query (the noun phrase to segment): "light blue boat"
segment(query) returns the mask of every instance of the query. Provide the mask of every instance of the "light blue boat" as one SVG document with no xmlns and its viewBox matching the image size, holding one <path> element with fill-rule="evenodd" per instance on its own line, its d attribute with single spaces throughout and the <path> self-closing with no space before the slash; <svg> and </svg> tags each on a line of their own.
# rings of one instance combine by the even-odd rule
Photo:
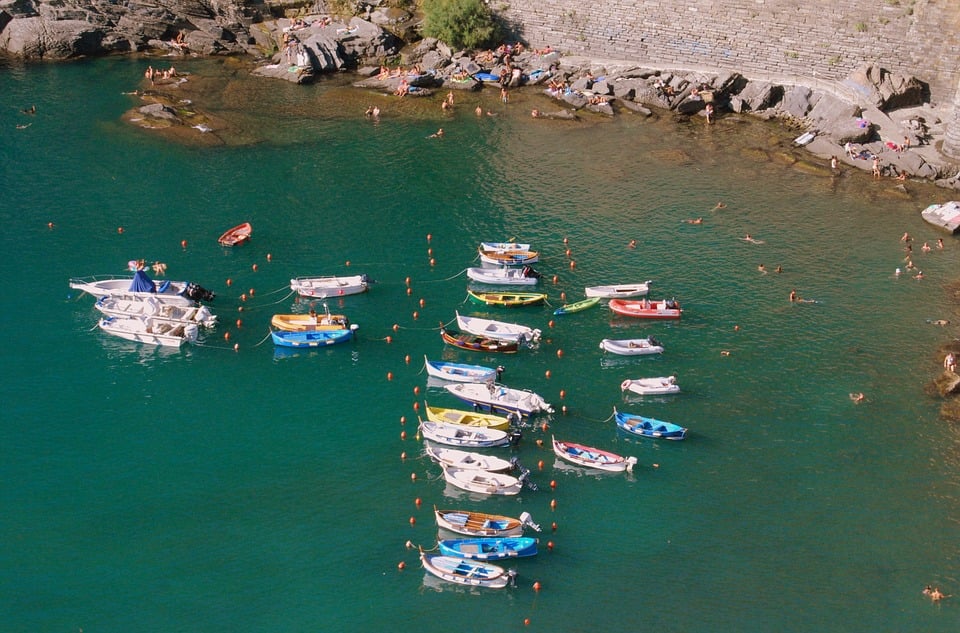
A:
<svg viewBox="0 0 960 633">
<path fill-rule="evenodd" d="M 275 345 L 293 348 L 313 348 L 327 346 L 349 341 L 353 338 L 356 326 L 352 324 L 349 329 L 335 330 L 295 331 L 272 331 L 271 336 Z"/>
<path fill-rule="evenodd" d="M 438 542 L 439 552 L 444 555 L 475 560 L 497 560 L 512 558 L 533 556 L 537 554 L 538 539 L 531 537 L 491 537 L 485 538 L 445 539 Z"/>
<path fill-rule="evenodd" d="M 618 412 L 615 407 L 614 412 L 616 423 L 618 427 L 629 433 L 643 437 L 655 439 L 684 440 L 688 429 L 675 424 L 639 415 Z"/>
<path fill-rule="evenodd" d="M 503 369 L 502 367 L 492 368 L 483 366 L 440 361 L 431 361 L 425 356 L 425 368 L 429 376 L 455 382 L 492 382 L 498 380 Z"/>
</svg>

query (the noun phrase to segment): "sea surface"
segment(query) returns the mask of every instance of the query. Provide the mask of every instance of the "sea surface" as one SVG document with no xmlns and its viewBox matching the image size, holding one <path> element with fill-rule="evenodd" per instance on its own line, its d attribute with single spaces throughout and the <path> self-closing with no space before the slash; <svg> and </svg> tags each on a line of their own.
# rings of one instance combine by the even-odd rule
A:
<svg viewBox="0 0 960 633">
<path fill-rule="evenodd" d="M 0 68 L 0 264 L 3 379 L 0 383 L 0 607 L 5 632 L 544 631 L 643 631 L 676 632 L 810 631 L 935 632 L 956 630 L 958 597 L 934 605 L 921 592 L 927 583 L 960 594 L 958 427 L 942 420 L 927 387 L 941 369 L 936 349 L 955 335 L 956 307 L 947 289 L 956 280 L 960 247 L 953 237 L 927 254 L 919 247 L 941 236 L 918 215 L 927 204 L 949 200 L 948 192 L 909 181 L 905 193 L 856 171 L 832 178 L 818 160 L 789 147 L 794 133 L 777 125 L 729 115 L 711 126 L 667 116 L 531 120 L 530 109 L 560 109 L 534 91 L 513 93 L 506 105 L 490 90 L 457 96 L 453 114 L 441 113 L 439 98 L 402 100 L 349 88 L 346 76 L 307 87 L 253 77 L 235 61 L 175 62 L 188 77 L 182 97 L 215 116 L 217 131 L 173 136 L 128 123 L 147 65 L 164 68 L 169 60 L 130 58 Z M 425 380 L 423 357 L 505 367 L 504 383 L 539 392 L 558 412 L 530 421 L 516 454 L 540 489 L 514 497 L 483 498 L 449 489 L 415 437 L 423 404 L 457 407 L 460 403 Z M 167 263 L 169 278 L 193 281 L 215 291 L 220 325 L 180 351 L 133 344 L 99 332 L 93 299 L 68 287 L 70 278 L 124 273 L 129 259 Z M 434 506 L 531 515 L 542 527 L 539 557 L 509 562 L 518 585 L 504 590 L 463 589 L 426 577 L 413 546 L 435 547 Z M 377 281 L 368 293 L 327 302 L 360 326 L 355 343 L 285 354 L 268 337 L 271 314 L 308 309 L 289 292 L 290 277 L 362 273 Z M 481 239 L 530 241 L 538 250 L 548 306 L 509 310 L 466 304 L 467 277 Z M 507 357 L 446 349 L 437 332 L 458 311 L 542 328 L 541 346 Z M 557 318 L 552 309 L 582 298 L 584 286 L 649 280 L 652 298 L 678 298 L 685 310 L 680 322 L 644 322 L 614 316 L 606 306 Z M 600 475 L 558 463 L 549 448 L 551 435 L 639 458 L 632 475 Z M 613 407 L 682 424 L 690 429 L 684 442 L 640 441 L 615 430 Z M 666 346 L 662 357 L 614 358 L 597 349 L 600 339 L 649 336 Z M 623 397 L 623 379 L 675 374 L 684 393 L 660 398 Z M 254 225 L 252 242 L 236 248 L 218 247 L 216 236 L 244 220 Z M 903 233 L 909 231 L 921 280 L 906 268 Z M 372 103 L 383 110 L 379 122 L 362 116 Z M 790 304 L 790 289 L 816 303 Z"/>
</svg>

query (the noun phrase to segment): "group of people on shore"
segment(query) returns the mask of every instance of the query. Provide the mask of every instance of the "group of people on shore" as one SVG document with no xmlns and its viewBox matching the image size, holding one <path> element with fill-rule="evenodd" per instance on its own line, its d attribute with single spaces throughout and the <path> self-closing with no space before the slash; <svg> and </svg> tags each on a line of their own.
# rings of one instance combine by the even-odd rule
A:
<svg viewBox="0 0 960 633">
<path fill-rule="evenodd" d="M 154 69 L 151 64 L 147 69 L 143 75 L 153 84 L 160 79 L 169 79 L 179 77 L 176 68 L 172 66 L 164 70 Z"/>
</svg>

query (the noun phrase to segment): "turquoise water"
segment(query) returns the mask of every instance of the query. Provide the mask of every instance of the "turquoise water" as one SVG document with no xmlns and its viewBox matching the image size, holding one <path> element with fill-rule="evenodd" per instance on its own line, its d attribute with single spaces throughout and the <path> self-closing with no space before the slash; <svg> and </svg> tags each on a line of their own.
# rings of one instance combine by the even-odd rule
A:
<svg viewBox="0 0 960 633">
<path fill-rule="evenodd" d="M 919 218 L 919 210 L 946 193 L 910 182 L 908 196 L 856 173 L 833 179 L 791 165 L 788 132 L 747 120 L 723 119 L 715 126 L 630 116 L 574 123 L 529 120 L 530 107 L 555 108 L 535 94 L 517 94 L 506 107 L 487 94 L 459 96 L 454 115 L 443 115 L 436 103 L 394 100 L 328 83 L 304 88 L 249 78 L 231 62 L 177 63 L 224 120 L 223 143 L 177 143 L 122 122 L 148 60 L 112 60 L 0 70 L 0 143 L 4 359 L 0 610 L 8 630 L 369 631 L 501 630 L 578 631 L 612 628 L 642 631 L 942 631 L 954 628 L 953 600 L 934 607 L 920 592 L 927 583 L 957 593 L 957 430 L 938 418 L 939 402 L 924 393 L 940 368 L 935 349 L 955 332 L 928 324 L 929 319 L 956 318 L 945 286 L 954 281 L 960 249 L 950 237 L 944 250 L 922 255 L 918 245 L 940 237 Z M 415 439 L 415 402 L 458 407 L 444 391 L 429 387 L 420 366 L 423 356 L 506 367 L 505 383 L 537 391 L 565 412 L 537 420 L 516 452 L 541 488 L 516 498 L 478 499 L 448 488 Z M 167 262 L 171 279 L 190 279 L 216 291 L 221 324 L 196 346 L 169 352 L 112 339 L 96 330 L 93 300 L 68 288 L 69 277 L 120 272 L 135 257 Z M 540 557 L 515 563 L 519 586 L 502 591 L 471 591 L 427 579 L 407 541 L 434 546 L 433 505 L 518 514 L 526 509 L 543 525 Z M 360 326 L 356 343 L 317 351 L 281 354 L 266 339 L 270 314 L 300 309 L 286 287 L 292 276 L 365 272 L 378 281 L 369 293 L 330 302 Z M 540 247 L 549 307 L 499 311 L 466 305 L 464 268 L 474 264 L 476 242 L 514 237 Z M 541 348 L 507 358 L 445 350 L 435 328 L 457 311 L 524 323 L 544 330 Z M 653 297 L 678 297 L 686 311 L 680 323 L 646 323 L 615 317 L 604 307 L 555 319 L 551 308 L 581 298 L 585 285 L 653 279 Z M 536 443 L 550 435 L 639 457 L 634 475 L 600 476 L 564 467 Z M 612 407 L 685 424 L 691 433 L 683 443 L 636 442 L 614 430 Z M 610 359 L 596 349 L 600 338 L 650 335 L 667 347 L 663 358 Z M 623 398 L 622 379 L 675 373 L 685 393 L 673 398 Z M 251 244 L 223 250 L 215 237 L 244 219 L 255 226 Z M 923 281 L 892 275 L 904 262 L 902 232 L 911 232 Z M 375 101 L 385 113 L 377 125 L 361 115 Z M 817 304 L 790 305 L 792 287 Z M 498 116 L 474 117 L 477 102 Z M 858 406 L 847 395 L 861 390 L 868 398 Z M 445 139 L 425 138 L 442 125 Z"/>
</svg>

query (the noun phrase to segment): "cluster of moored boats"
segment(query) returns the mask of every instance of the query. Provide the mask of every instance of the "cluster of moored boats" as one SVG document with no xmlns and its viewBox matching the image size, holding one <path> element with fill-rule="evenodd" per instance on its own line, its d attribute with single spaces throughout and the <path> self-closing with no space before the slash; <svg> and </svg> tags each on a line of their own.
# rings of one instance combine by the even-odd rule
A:
<svg viewBox="0 0 960 633">
<path fill-rule="evenodd" d="M 520 441 L 522 421 L 537 415 L 554 412 L 550 404 L 533 391 L 510 388 L 500 382 L 503 368 L 435 360 L 424 357 L 424 366 L 428 377 L 448 393 L 473 407 L 471 411 L 425 405 L 426 420 L 420 419 L 419 434 L 425 441 L 425 454 L 441 467 L 446 485 L 478 495 L 517 495 L 526 487 L 537 488 L 529 479 L 529 471 L 517 462 L 488 454 L 482 450 L 510 446 Z M 497 565 L 495 561 L 536 555 L 537 539 L 523 535 L 524 527 L 540 531 L 527 512 L 515 518 L 469 510 L 435 510 L 439 541 L 435 549 L 420 552 L 422 565 L 429 573 L 445 581 L 463 585 L 502 588 L 512 583 L 516 572 Z M 494 353 L 514 353 L 540 342 L 541 330 L 513 323 L 456 313 L 457 333 L 441 325 L 443 342 L 458 349 Z M 488 268 L 467 268 L 467 277 L 476 284 L 536 286 L 542 276 L 530 267 L 540 255 L 527 244 L 486 242 L 480 245 L 480 259 Z M 613 312 L 639 318 L 680 318 L 681 308 L 675 300 L 631 301 L 629 297 L 646 297 L 650 281 L 644 283 L 587 287 L 584 300 L 558 308 L 554 314 L 572 314 L 608 300 Z M 552 450 L 559 460 L 584 468 L 608 472 L 632 472 L 637 458 L 551 437 Z M 613 409 L 616 425 L 629 434 L 648 438 L 677 440 L 685 438 L 686 429 L 674 424 Z M 502 292 L 468 288 L 468 299 L 477 304 L 508 307 L 543 304 L 548 295 L 534 292 Z M 599 346 L 604 352 L 627 356 L 664 353 L 663 345 L 653 337 L 630 339 L 604 339 Z M 679 393 L 675 376 L 623 380 L 621 390 L 642 395 Z"/>
</svg>

